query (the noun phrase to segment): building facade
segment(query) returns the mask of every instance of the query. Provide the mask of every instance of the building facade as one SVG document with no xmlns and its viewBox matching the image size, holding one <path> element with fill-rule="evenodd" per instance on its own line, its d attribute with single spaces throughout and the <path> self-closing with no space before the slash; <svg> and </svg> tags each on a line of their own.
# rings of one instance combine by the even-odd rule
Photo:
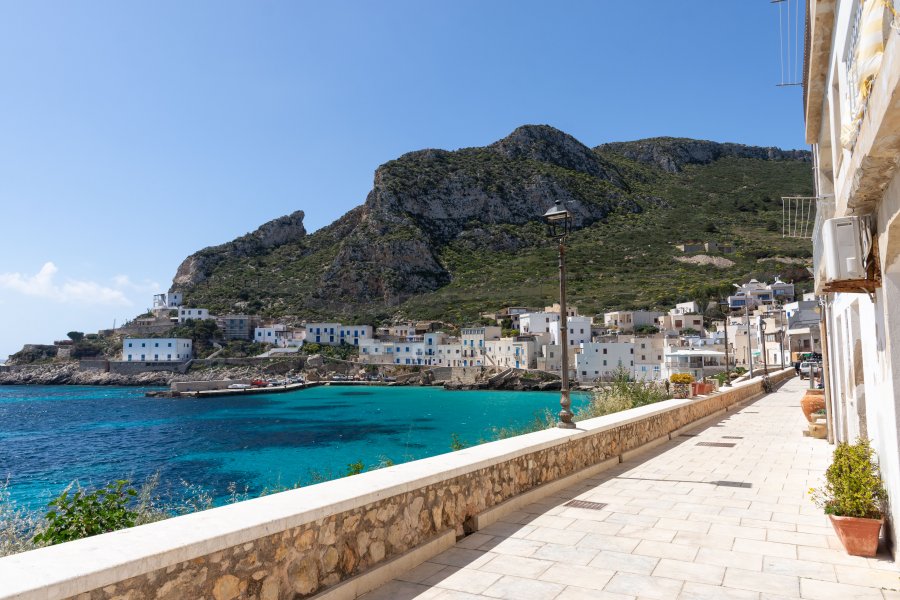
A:
<svg viewBox="0 0 900 600">
<path fill-rule="evenodd" d="M 852 441 L 859 436 L 871 439 L 889 496 L 886 532 L 891 546 L 896 549 L 900 516 L 900 309 L 900 184 L 900 101 L 900 38 L 892 12 L 879 0 L 810 0 L 806 54 L 804 110 L 807 142 L 812 145 L 817 212 L 812 238 L 816 292 L 821 296 L 826 405 L 830 440 Z M 828 234 L 836 217 L 857 227 L 843 249 Z M 865 272 L 850 285 L 839 271 L 851 256 Z"/>
<path fill-rule="evenodd" d="M 208 309 L 202 308 L 189 308 L 183 307 L 178 309 L 178 322 L 181 324 L 191 320 L 207 320 L 212 318 Z"/>
<path fill-rule="evenodd" d="M 122 360 L 132 362 L 183 362 L 193 358 L 192 345 L 192 340 L 184 338 L 124 338 L 123 344 Z"/>
</svg>

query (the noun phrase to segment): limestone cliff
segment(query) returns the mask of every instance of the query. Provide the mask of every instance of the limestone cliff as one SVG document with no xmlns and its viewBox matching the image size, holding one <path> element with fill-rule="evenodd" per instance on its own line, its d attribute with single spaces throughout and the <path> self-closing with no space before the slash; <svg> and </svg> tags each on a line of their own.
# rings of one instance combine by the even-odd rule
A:
<svg viewBox="0 0 900 600">
<path fill-rule="evenodd" d="M 229 259 L 248 257 L 260 254 L 282 245 L 302 239 L 307 233 L 303 224 L 304 213 L 301 209 L 289 215 L 277 218 L 264 224 L 254 231 L 225 244 L 206 248 L 186 258 L 179 267 L 173 280 L 173 288 L 182 289 L 193 286 L 205 280 L 215 269 L 217 265 Z"/>
</svg>

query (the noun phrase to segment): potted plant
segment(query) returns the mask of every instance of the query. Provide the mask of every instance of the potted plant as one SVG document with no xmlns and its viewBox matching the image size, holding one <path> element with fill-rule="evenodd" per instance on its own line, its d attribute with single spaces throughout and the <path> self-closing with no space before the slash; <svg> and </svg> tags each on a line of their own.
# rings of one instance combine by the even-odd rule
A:
<svg viewBox="0 0 900 600">
<path fill-rule="evenodd" d="M 692 394 L 691 385 L 694 381 L 694 377 L 690 374 L 674 374 L 670 376 L 670 380 L 673 385 L 673 398 L 689 398 Z"/>
<path fill-rule="evenodd" d="M 816 505 L 824 509 L 848 554 L 873 558 L 877 551 L 880 530 L 884 521 L 883 512 L 886 494 L 873 451 L 867 439 L 859 438 L 855 444 L 841 443 L 834 450 L 833 461 L 826 472 L 826 481 L 822 487 L 810 490 Z"/>
<path fill-rule="evenodd" d="M 812 415 L 816 411 L 825 409 L 825 405 L 824 390 L 814 389 L 808 389 L 800 402 L 801 408 L 807 421 L 811 423 L 815 420 Z"/>
</svg>

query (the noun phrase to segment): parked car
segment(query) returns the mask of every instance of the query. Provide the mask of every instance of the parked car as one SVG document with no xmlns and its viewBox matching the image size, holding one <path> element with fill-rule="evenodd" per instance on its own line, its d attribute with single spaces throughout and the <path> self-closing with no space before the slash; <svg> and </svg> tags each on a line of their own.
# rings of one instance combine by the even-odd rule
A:
<svg viewBox="0 0 900 600">
<path fill-rule="evenodd" d="M 800 378 L 805 379 L 809 378 L 812 370 L 813 376 L 819 375 L 821 371 L 821 364 L 817 362 L 811 361 L 803 361 L 800 365 Z"/>
</svg>

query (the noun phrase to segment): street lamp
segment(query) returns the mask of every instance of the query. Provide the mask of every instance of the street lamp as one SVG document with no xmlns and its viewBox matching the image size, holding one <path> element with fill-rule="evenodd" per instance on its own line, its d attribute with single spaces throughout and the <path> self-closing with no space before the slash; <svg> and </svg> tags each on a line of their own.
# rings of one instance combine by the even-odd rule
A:
<svg viewBox="0 0 900 600">
<path fill-rule="evenodd" d="M 765 378 L 768 374 L 767 360 L 766 351 L 766 323 L 764 318 L 762 315 L 759 317 L 760 321 L 760 327 L 761 349 L 763 359 L 764 373 Z"/>
<path fill-rule="evenodd" d="M 572 215 L 563 205 L 560 200 L 556 200 L 555 204 L 545 212 L 543 216 L 547 224 L 548 237 L 557 241 L 558 247 L 558 257 L 560 301 L 560 332 L 559 341 L 561 348 L 561 391 L 559 419 L 557 426 L 561 428 L 576 428 L 572 418 L 569 384 L 568 355 L 568 337 L 566 295 L 565 240 L 571 230 L 572 222 Z"/>
<path fill-rule="evenodd" d="M 731 384 L 729 357 L 728 328 L 728 314 L 721 308 L 721 304 L 727 304 L 727 301 L 724 303 L 720 300 L 719 305 L 719 312 L 723 315 L 724 329 L 725 359 L 725 367 L 726 377 L 723 385 L 730 388 Z"/>
</svg>

